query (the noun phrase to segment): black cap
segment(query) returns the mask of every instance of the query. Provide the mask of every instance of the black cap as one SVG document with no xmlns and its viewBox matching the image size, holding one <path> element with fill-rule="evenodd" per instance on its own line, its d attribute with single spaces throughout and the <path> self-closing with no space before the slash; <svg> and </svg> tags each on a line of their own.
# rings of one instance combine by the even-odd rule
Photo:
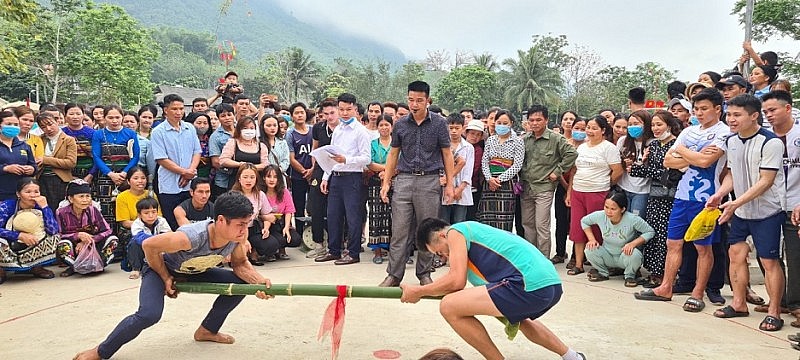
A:
<svg viewBox="0 0 800 360">
<path fill-rule="evenodd" d="M 748 88 L 748 82 L 740 75 L 733 75 L 722 79 L 716 84 L 716 88 L 721 89 L 725 87 L 723 86 L 730 85 L 738 85 L 744 88 Z"/>
</svg>

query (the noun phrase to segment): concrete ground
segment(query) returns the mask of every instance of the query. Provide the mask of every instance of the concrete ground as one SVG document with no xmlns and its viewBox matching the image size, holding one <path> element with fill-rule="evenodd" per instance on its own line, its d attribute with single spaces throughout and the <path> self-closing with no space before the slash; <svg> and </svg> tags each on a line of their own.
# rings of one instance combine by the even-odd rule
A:
<svg viewBox="0 0 800 360">
<path fill-rule="evenodd" d="M 681 305 L 687 296 L 675 296 L 671 302 L 660 303 L 635 301 L 631 293 L 642 288 L 625 289 L 620 278 L 600 283 L 589 283 L 583 274 L 573 278 L 566 275 L 564 265 L 557 266 L 564 282 L 565 293 L 560 303 L 540 319 L 570 346 L 586 354 L 588 359 L 742 359 L 747 358 L 796 359 L 800 353 L 791 348 L 786 336 L 796 332 L 788 324 L 793 318 L 784 314 L 787 324 L 781 332 L 769 333 L 757 330 L 764 314 L 751 312 L 751 317 L 728 320 L 714 318 L 711 314 L 716 307 L 710 304 L 701 314 L 682 312 Z M 114 263 L 104 274 L 47 280 L 32 279 L 27 275 L 11 275 L 9 281 L 0 286 L 0 359 L 67 359 L 80 350 L 94 346 L 106 336 L 120 320 L 137 309 L 138 281 L 131 280 Z M 249 296 L 231 315 L 222 330 L 236 337 L 236 344 L 226 345 L 193 342 L 192 335 L 213 301 L 213 295 L 181 294 L 176 300 L 168 299 L 162 320 L 119 351 L 114 359 L 286 359 L 330 359 L 330 340 L 318 342 L 316 338 L 322 315 L 332 298 L 312 297 L 280 297 L 265 302 Z M 449 347 L 467 359 L 480 359 L 479 355 L 456 335 L 439 315 L 437 301 L 424 300 L 417 304 L 401 304 L 399 300 L 348 299 L 346 320 L 339 359 L 375 359 L 374 352 L 380 350 L 398 351 L 401 359 L 415 359 L 436 347 Z M 370 263 L 371 254 L 364 254 L 362 263 L 348 266 L 315 263 L 296 250 L 290 249 L 291 260 L 271 263 L 257 268 L 275 283 L 300 283 L 376 285 L 385 277 L 385 266 Z M 501 324 L 490 317 L 482 321 L 503 353 L 510 359 L 556 359 L 560 358 L 529 342 L 521 335 L 512 342 L 505 338 Z M 412 265 L 407 267 L 406 282 L 416 281 Z M 446 266 L 434 273 L 434 279 L 447 271 Z M 756 286 L 756 291 L 765 294 L 764 286 Z M 730 302 L 728 289 L 724 293 Z"/>
</svg>

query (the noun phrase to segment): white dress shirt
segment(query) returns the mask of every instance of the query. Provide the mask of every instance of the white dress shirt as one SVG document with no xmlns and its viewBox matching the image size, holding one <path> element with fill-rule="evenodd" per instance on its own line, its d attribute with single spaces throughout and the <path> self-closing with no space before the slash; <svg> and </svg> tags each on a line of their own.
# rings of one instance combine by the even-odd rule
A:
<svg viewBox="0 0 800 360">
<path fill-rule="evenodd" d="M 363 170 L 371 161 L 371 136 L 368 130 L 358 121 L 356 120 L 348 124 L 341 122 L 333 133 L 331 140 L 331 145 L 334 145 L 342 149 L 345 159 L 345 163 L 338 163 L 334 165 L 331 172 L 326 172 L 323 176 L 323 181 L 327 181 L 330 177 L 332 172 L 363 172 Z"/>
</svg>

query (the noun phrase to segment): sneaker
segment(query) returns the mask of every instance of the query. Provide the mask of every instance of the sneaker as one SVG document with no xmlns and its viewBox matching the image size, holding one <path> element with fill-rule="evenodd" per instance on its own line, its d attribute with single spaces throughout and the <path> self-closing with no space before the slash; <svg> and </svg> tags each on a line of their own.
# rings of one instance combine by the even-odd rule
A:
<svg viewBox="0 0 800 360">
<path fill-rule="evenodd" d="M 323 254 L 324 256 L 327 251 L 321 244 L 315 244 L 313 249 L 309 250 L 307 254 L 306 253 L 306 258 L 316 258 L 322 256 Z"/>
</svg>

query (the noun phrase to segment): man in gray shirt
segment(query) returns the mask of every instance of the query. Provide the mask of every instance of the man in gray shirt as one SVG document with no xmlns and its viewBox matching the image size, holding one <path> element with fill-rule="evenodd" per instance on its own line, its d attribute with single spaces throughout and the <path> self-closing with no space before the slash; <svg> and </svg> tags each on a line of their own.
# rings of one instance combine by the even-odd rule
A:
<svg viewBox="0 0 800 360">
<path fill-rule="evenodd" d="M 107 359 L 112 357 L 123 345 L 137 337 L 142 331 L 158 322 L 162 316 L 165 294 L 171 298 L 178 297 L 174 285 L 176 276 L 191 282 L 204 282 L 265 284 L 266 288 L 270 288 L 271 282 L 253 269 L 241 244 L 245 242 L 250 220 L 254 212 L 252 204 L 242 193 L 229 192 L 217 197 L 214 220 L 207 220 L 180 227 L 177 231 L 154 236 L 145 240 L 142 244 L 147 264 L 142 268 L 142 281 L 139 295 L 140 303 L 137 312 L 123 319 L 106 339 L 96 347 L 77 354 L 74 359 Z M 206 341 L 230 344 L 234 342 L 234 337 L 218 332 L 228 314 L 243 300 L 245 296 L 219 296 L 208 314 L 194 334 L 195 341 Z M 232 271 L 216 267 L 227 255 L 231 256 Z M 272 297 L 259 290 L 256 297 L 266 299 Z"/>
<path fill-rule="evenodd" d="M 438 216 L 443 191 L 445 200 L 448 204 L 453 196 L 454 159 L 450 147 L 448 124 L 443 116 L 428 111 L 430 87 L 426 82 L 414 81 L 408 85 L 408 100 L 411 113 L 397 120 L 394 126 L 390 151 L 387 157 L 385 174 L 395 174 L 392 200 L 392 237 L 390 241 L 389 262 L 387 269 L 388 275 L 379 286 L 398 286 L 403 278 L 411 247 L 414 242 L 413 235 L 417 224 L 426 218 Z M 432 254 L 425 249 L 418 249 L 416 272 L 422 286 L 432 282 L 430 275 L 433 258 Z M 381 197 L 384 202 L 389 202 L 388 194 L 392 181 L 392 176 L 386 176 L 382 182 Z M 443 173 L 446 177 L 445 187 L 440 185 L 439 178 Z"/>
</svg>

